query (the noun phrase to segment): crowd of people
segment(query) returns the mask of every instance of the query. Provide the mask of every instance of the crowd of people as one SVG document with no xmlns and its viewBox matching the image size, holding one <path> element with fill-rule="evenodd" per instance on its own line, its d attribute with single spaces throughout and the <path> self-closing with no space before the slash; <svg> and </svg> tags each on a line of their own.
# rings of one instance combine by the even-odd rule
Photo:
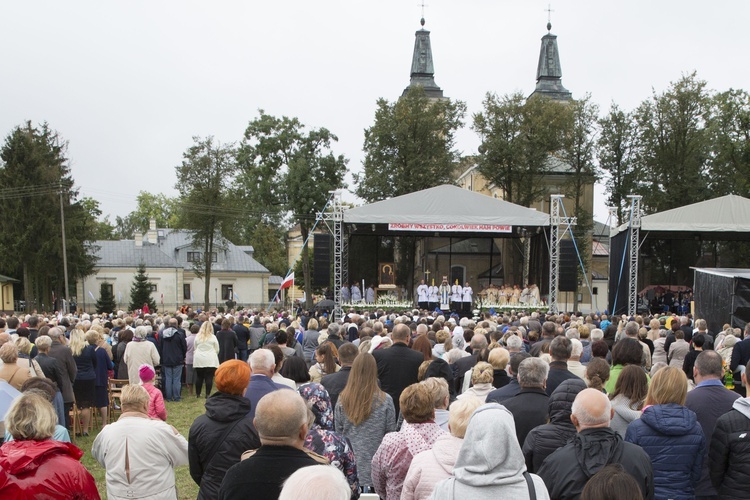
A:
<svg viewBox="0 0 750 500">
<path fill-rule="evenodd" d="M 4 418 L 4 441 L 0 449 L 0 496 L 7 498 L 100 498 L 93 477 L 80 462 L 82 451 L 70 442 L 70 432 L 91 433 L 92 411 L 109 421 L 109 378 L 128 379 L 119 399 L 121 415 L 96 434 L 90 454 L 106 471 L 107 498 L 177 499 L 174 468 L 186 464 L 202 499 L 258 498 L 357 499 L 364 491 L 388 499 L 550 498 L 555 499 L 750 498 L 745 482 L 749 474 L 750 399 L 743 397 L 750 365 L 750 324 L 742 331 L 726 325 L 721 332 L 709 332 L 705 320 L 676 315 L 612 318 L 605 315 L 511 313 L 470 318 L 415 309 L 401 312 L 351 310 L 340 323 L 306 313 L 250 311 L 62 316 L 33 315 L 0 317 L 0 380 L 18 392 Z M 187 397 L 204 399 L 205 413 L 196 417 L 186 437 L 169 424 L 165 401 L 177 404 Z M 69 420 L 73 403 L 80 409 L 80 428 Z"/>
</svg>

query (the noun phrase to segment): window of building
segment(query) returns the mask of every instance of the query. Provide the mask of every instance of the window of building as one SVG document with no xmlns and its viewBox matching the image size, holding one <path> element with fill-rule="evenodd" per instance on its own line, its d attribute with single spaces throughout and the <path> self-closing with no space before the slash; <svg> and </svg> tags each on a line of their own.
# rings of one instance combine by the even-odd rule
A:
<svg viewBox="0 0 750 500">
<path fill-rule="evenodd" d="M 183 300 L 192 300 L 191 295 L 192 295 L 191 290 L 191 284 L 187 283 L 188 284 L 183 284 Z"/>
<path fill-rule="evenodd" d="M 113 296 L 113 285 L 108 283 L 104 283 L 103 286 L 104 291 L 110 295 L 111 296 Z"/>
<path fill-rule="evenodd" d="M 451 267 L 451 276 L 450 285 L 454 285 L 457 279 L 459 283 L 462 287 L 465 282 L 465 266 L 459 265 L 455 265 Z"/>
<path fill-rule="evenodd" d="M 222 299 L 226 301 L 229 300 L 234 300 L 233 295 L 233 285 L 231 285 L 223 284 L 221 289 Z"/>
<path fill-rule="evenodd" d="M 151 284 L 150 288 L 151 292 L 157 292 L 158 290 L 158 288 L 156 284 Z"/>
<path fill-rule="evenodd" d="M 190 262 L 200 262 L 201 258 L 201 253 L 199 252 L 194 252 L 188 251 L 187 254 L 187 261 Z"/>
<path fill-rule="evenodd" d="M 218 256 L 217 252 L 212 252 L 211 254 L 212 262 L 215 263 L 218 261 Z"/>
</svg>

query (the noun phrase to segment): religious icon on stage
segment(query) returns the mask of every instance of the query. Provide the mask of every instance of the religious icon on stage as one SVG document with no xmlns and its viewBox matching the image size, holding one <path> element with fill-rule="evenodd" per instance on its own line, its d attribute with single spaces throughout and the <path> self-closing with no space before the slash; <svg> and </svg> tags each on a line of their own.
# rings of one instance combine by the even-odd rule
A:
<svg viewBox="0 0 750 500">
<path fill-rule="evenodd" d="M 379 277 L 380 275 L 379 286 L 381 288 L 395 288 L 396 286 L 394 267 L 394 263 L 379 263 Z"/>
</svg>

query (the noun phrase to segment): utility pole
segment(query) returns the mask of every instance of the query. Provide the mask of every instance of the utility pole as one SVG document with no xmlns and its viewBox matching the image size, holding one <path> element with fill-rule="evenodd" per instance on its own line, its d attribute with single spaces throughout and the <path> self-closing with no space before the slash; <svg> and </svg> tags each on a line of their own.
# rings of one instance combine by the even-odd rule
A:
<svg viewBox="0 0 750 500">
<path fill-rule="evenodd" d="M 68 305 L 68 293 L 69 289 L 68 278 L 67 259 L 66 240 L 65 223 L 63 199 L 63 190 L 62 181 L 61 179 L 59 184 L 60 190 L 59 194 L 61 219 L 62 243 L 63 262 L 64 280 L 64 288 L 62 296 L 63 298 L 63 309 Z"/>
</svg>

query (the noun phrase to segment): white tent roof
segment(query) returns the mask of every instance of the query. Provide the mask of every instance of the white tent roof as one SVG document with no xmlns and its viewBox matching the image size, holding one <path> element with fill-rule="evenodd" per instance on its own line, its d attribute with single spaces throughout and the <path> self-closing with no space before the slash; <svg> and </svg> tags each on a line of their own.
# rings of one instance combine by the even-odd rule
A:
<svg viewBox="0 0 750 500">
<path fill-rule="evenodd" d="M 735 232 L 741 232 L 750 233 L 750 199 L 735 195 L 728 195 L 721 197 L 641 217 L 641 231 L 704 232 L 718 233 Z M 627 230 L 629 224 L 624 224 L 617 228 L 618 233 Z"/>
<path fill-rule="evenodd" d="M 690 267 L 698 272 L 732 278 L 738 277 L 736 278 L 750 279 L 750 269 L 740 268 L 704 268 Z"/>
<path fill-rule="evenodd" d="M 536 226 L 549 226 L 549 215 L 541 212 L 451 185 L 439 186 L 344 211 L 344 223 L 381 224 L 445 224 Z"/>
</svg>

